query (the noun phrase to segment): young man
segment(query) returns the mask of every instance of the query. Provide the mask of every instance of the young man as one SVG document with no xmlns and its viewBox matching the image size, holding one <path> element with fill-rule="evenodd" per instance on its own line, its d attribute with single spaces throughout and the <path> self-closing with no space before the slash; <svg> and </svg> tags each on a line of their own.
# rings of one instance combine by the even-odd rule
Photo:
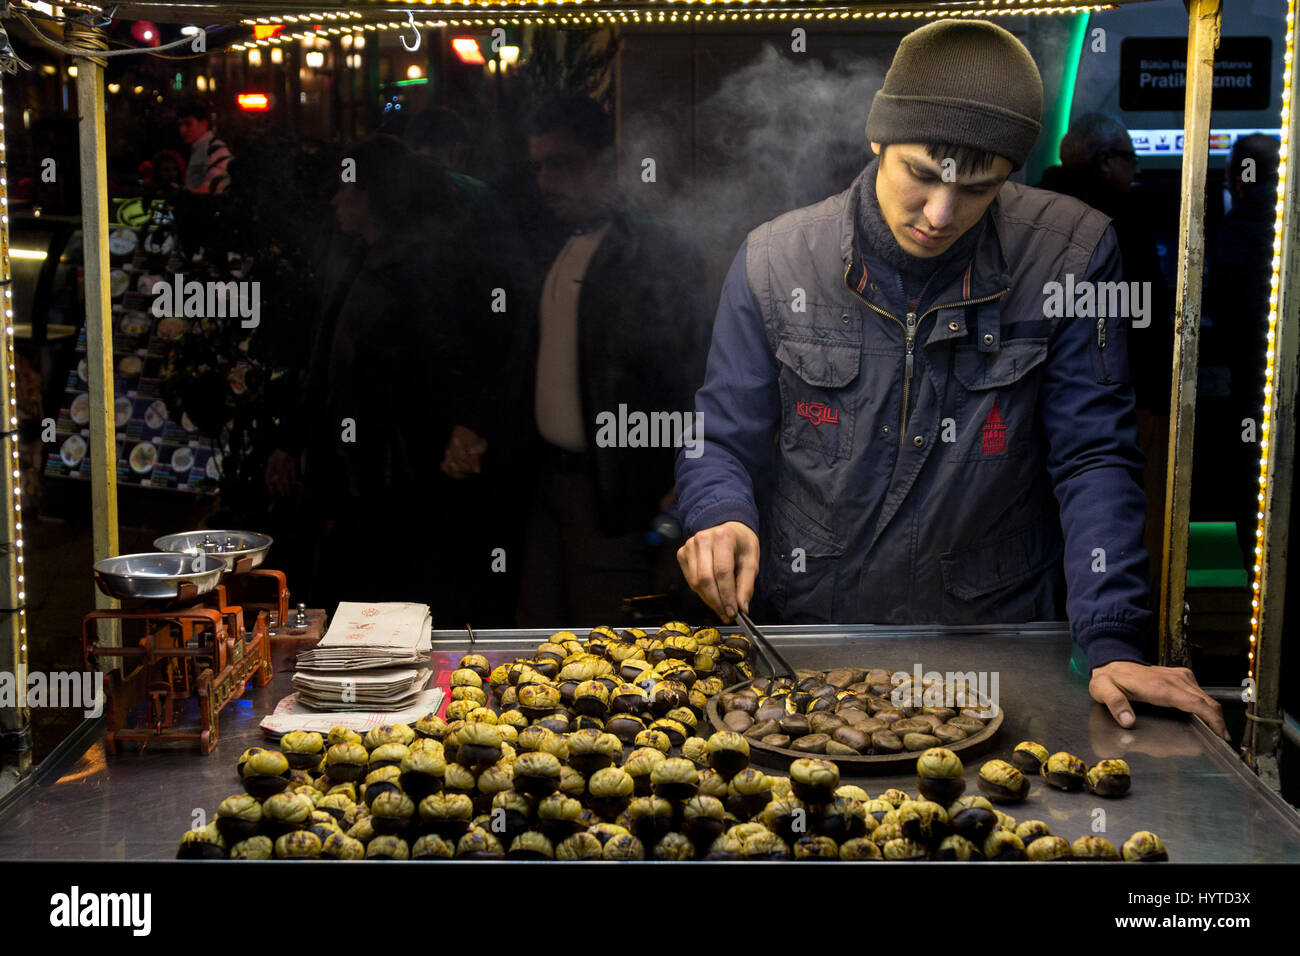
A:
<svg viewBox="0 0 1300 956">
<path fill-rule="evenodd" d="M 188 101 L 178 111 L 179 132 L 184 143 L 191 148 L 186 172 L 185 188 L 194 193 L 205 194 L 221 192 L 229 185 L 228 165 L 233 156 L 227 145 L 215 136 L 211 128 L 211 116 L 206 106 L 195 101 Z"/>
<path fill-rule="evenodd" d="M 788 622 L 841 622 L 987 624 L 1067 618 L 1092 670 L 1091 692 L 1126 727 L 1135 723 L 1128 698 L 1190 710 L 1226 736 L 1219 706 L 1197 687 L 1190 670 L 1146 666 L 1141 649 L 1151 630 L 1145 553 L 1141 543 L 1144 507 L 1122 317 L 1065 317 L 1059 299 L 1080 284 L 1121 280 L 1120 255 L 1106 217 L 1075 200 L 1006 181 L 1025 160 L 1040 129 L 1041 80 L 1030 53 L 1007 31 L 984 22 L 940 21 L 904 37 L 869 116 L 865 132 L 876 156 L 846 192 L 767 222 L 750 233 L 724 284 L 704 386 L 696 396 L 706 443 L 700 458 L 678 457 L 677 491 L 688 540 L 678 555 L 687 582 L 726 619 L 748 606 L 757 582 L 765 613 Z M 1062 557 L 1069 597 L 1062 608 L 1059 568 Z"/>
</svg>

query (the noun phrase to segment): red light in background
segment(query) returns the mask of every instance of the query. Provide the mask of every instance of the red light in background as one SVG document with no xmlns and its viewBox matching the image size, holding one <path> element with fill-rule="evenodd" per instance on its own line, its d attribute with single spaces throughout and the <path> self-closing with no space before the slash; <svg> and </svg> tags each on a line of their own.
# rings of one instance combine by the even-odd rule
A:
<svg viewBox="0 0 1300 956">
<path fill-rule="evenodd" d="M 271 25 L 254 25 L 254 39 L 257 40 L 267 39 L 275 36 L 282 32 L 284 28 L 284 24 L 275 24 Z"/>
<path fill-rule="evenodd" d="M 159 45 L 159 32 L 157 26 L 149 21 L 138 21 L 132 25 L 130 32 L 132 37 L 138 42 L 150 47 L 155 47 Z"/>
<path fill-rule="evenodd" d="M 482 64 L 486 62 L 475 39 L 471 37 L 454 37 L 451 41 L 452 48 L 462 62 L 470 64 Z"/>
<path fill-rule="evenodd" d="M 270 110 L 270 100 L 268 95 L 264 93 L 239 93 L 236 98 L 238 107 L 243 111 L 252 112 L 263 112 Z"/>
</svg>

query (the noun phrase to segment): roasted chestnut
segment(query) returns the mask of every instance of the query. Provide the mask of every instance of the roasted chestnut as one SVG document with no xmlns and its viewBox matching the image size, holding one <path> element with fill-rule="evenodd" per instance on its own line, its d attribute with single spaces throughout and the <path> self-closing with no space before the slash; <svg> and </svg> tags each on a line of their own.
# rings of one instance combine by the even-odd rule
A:
<svg viewBox="0 0 1300 956">
<path fill-rule="evenodd" d="M 798 752 L 816 754 L 825 753 L 826 744 L 831 740 L 828 734 L 808 734 L 792 741 L 789 748 Z"/>
<path fill-rule="evenodd" d="M 187 830 L 182 837 L 176 859 L 221 859 L 227 857 L 227 846 L 221 833 L 213 823 L 200 828 Z"/>
<path fill-rule="evenodd" d="M 1043 836 L 1034 840 L 1026 846 L 1026 858 L 1032 861 L 1067 861 L 1073 857 L 1070 843 L 1060 836 Z"/>
<path fill-rule="evenodd" d="M 273 840 L 295 830 L 306 829 L 314 807 L 310 800 L 292 791 L 274 794 L 262 804 L 262 831 Z"/>
<path fill-rule="evenodd" d="M 949 824 L 954 832 L 970 840 L 977 845 L 981 844 L 997 823 L 996 812 L 987 799 L 977 795 L 959 797 L 948 808 Z"/>
<path fill-rule="evenodd" d="M 371 805 L 372 824 L 377 834 L 399 835 L 404 832 L 415 814 L 415 805 L 407 795 L 398 790 L 382 793 L 376 797 Z"/>
<path fill-rule="evenodd" d="M 490 832 L 480 827 L 473 827 L 462 835 L 457 843 L 456 852 L 456 859 L 503 859 L 505 854 L 499 840 Z"/>
<path fill-rule="evenodd" d="M 324 738 L 317 732 L 292 731 L 283 735 L 280 740 L 280 749 L 288 762 L 291 769 L 310 771 L 318 769 L 324 756 Z"/>
<path fill-rule="evenodd" d="M 964 768 L 959 757 L 951 751 L 943 748 L 932 748 L 923 752 L 917 761 L 918 789 L 925 798 L 945 806 L 951 803 L 961 796 L 965 789 L 965 782 L 962 776 Z"/>
<path fill-rule="evenodd" d="M 671 801 L 682 802 L 694 796 L 698 788 L 699 774 L 698 770 L 692 762 L 683 758 L 670 758 L 655 766 L 651 771 L 651 781 L 652 791 L 657 795 Z"/>
<path fill-rule="evenodd" d="M 856 838 L 841 844 L 839 852 L 840 860 L 877 861 L 884 859 L 879 846 L 867 838 Z"/>
<path fill-rule="evenodd" d="M 944 723 L 934 729 L 933 735 L 944 744 L 950 744 L 957 743 L 965 739 L 969 736 L 966 731 L 959 727 L 949 723 Z"/>
<path fill-rule="evenodd" d="M 1149 831 L 1140 831 L 1135 833 L 1123 844 L 1122 853 L 1124 861 L 1149 862 L 1168 861 L 1168 853 L 1163 843 L 1157 835 Z"/>
<path fill-rule="evenodd" d="M 519 755 L 513 764 L 513 784 L 515 789 L 522 793 L 540 798 L 555 792 L 559 786 L 561 771 L 560 760 L 553 754 L 543 750 Z"/>
<path fill-rule="evenodd" d="M 232 796 L 222 801 L 217 809 L 216 828 L 227 845 L 232 846 L 257 835 L 262 816 L 262 806 L 252 794 L 245 793 Z"/>
<path fill-rule="evenodd" d="M 320 857 L 322 848 L 321 839 L 315 834 L 305 830 L 301 830 L 284 834 L 275 841 L 275 856 L 279 859 L 312 859 Z"/>
<path fill-rule="evenodd" d="M 790 776 L 793 792 L 802 800 L 809 804 L 820 805 L 826 803 L 832 798 L 835 788 L 839 786 L 840 775 L 838 766 L 829 760 L 810 758 L 802 758 L 794 761 L 790 767 Z"/>
<path fill-rule="evenodd" d="M 635 797 L 625 811 L 630 820 L 629 830 L 633 833 L 647 846 L 653 846 L 662 838 L 673 830 L 674 810 L 672 803 L 660 796 Z"/>
<path fill-rule="evenodd" d="M 612 764 L 616 755 L 622 755 L 622 742 L 618 737 L 612 734 L 590 729 L 575 732 L 569 735 L 569 765 L 583 774 L 588 776 Z"/>
<path fill-rule="evenodd" d="M 1027 846 L 1040 837 L 1053 835 L 1050 828 L 1045 822 L 1038 820 L 1027 820 L 1017 824 L 1014 831 L 1017 836 Z"/>
<path fill-rule="evenodd" d="M 630 833 L 624 833 L 613 836 L 606 841 L 602 849 L 602 858 L 606 860 L 626 861 L 631 860 L 641 860 L 645 859 L 644 845 L 637 837 Z"/>
<path fill-rule="evenodd" d="M 1110 797 L 1121 796 L 1129 791 L 1131 783 L 1129 765 L 1122 759 L 1104 759 L 1089 769 L 1086 778 L 1089 789 L 1098 796 Z"/>
<path fill-rule="evenodd" d="M 580 832 L 565 838 L 555 849 L 555 859 L 566 861 L 595 860 L 601 858 L 603 846 L 597 837 L 588 832 Z"/>
<path fill-rule="evenodd" d="M 594 773 L 588 782 L 588 790 L 587 805 L 596 813 L 608 820 L 615 818 L 629 805 L 635 786 L 633 778 L 621 768 L 608 767 Z"/>
<path fill-rule="evenodd" d="M 877 730 L 871 734 L 872 748 L 873 753 L 878 755 L 895 754 L 903 751 L 904 747 L 901 738 L 891 730 Z"/>
<path fill-rule="evenodd" d="M 408 747 L 399 743 L 386 743 L 374 749 L 369 756 L 368 771 L 372 771 L 386 767 L 399 767 L 410 751 Z"/>
<path fill-rule="evenodd" d="M 1088 768 L 1085 762 L 1079 758 L 1066 752 L 1058 752 L 1051 755 L 1041 768 L 1041 774 L 1048 784 L 1062 790 L 1070 791 L 1081 789 L 1087 781 Z"/>
<path fill-rule="evenodd" d="M 823 834 L 830 837 L 838 843 L 864 836 L 875 826 L 877 821 L 872 817 L 870 826 L 864 803 L 852 797 L 837 795 L 823 809 L 820 822 L 820 829 Z"/>
<path fill-rule="evenodd" d="M 793 844 L 793 855 L 795 860 L 833 860 L 838 859 L 839 854 L 837 842 L 825 835 L 809 835 L 805 834 L 797 839 Z"/>
<path fill-rule="evenodd" d="M 264 800 L 282 791 L 289 786 L 289 763 L 283 754 L 278 751 L 263 750 L 249 756 L 242 769 L 242 782 L 247 793 L 260 800 Z M 360 752 L 360 765 L 357 769 L 358 775 L 365 762 L 365 750 L 357 745 L 344 745 L 356 748 L 349 753 Z"/>
<path fill-rule="evenodd" d="M 650 747 L 666 754 L 671 750 L 672 745 L 668 735 L 661 730 L 653 729 L 647 729 L 637 734 L 633 742 L 636 747 Z"/>
<path fill-rule="evenodd" d="M 606 723 L 606 731 L 612 734 L 625 744 L 630 743 L 646 729 L 644 722 L 639 717 L 629 713 L 612 716 Z"/>
<path fill-rule="evenodd" d="M 746 820 L 758 813 L 767 805 L 772 795 L 772 778 L 753 767 L 749 767 L 735 775 L 728 783 L 727 807 L 738 817 Z"/>
<path fill-rule="evenodd" d="M 1026 859 L 1025 845 L 1019 836 L 1008 830 L 998 827 L 992 830 L 984 840 L 982 846 L 984 858 L 989 861 L 1013 861 Z"/>
<path fill-rule="evenodd" d="M 1033 741 L 1024 741 L 1016 745 L 1011 757 L 1011 762 L 1025 774 L 1039 774 L 1043 763 L 1048 760 L 1049 754 L 1045 747 Z"/>
<path fill-rule="evenodd" d="M 454 843 L 434 834 L 425 834 L 417 839 L 411 847 L 411 859 L 420 860 L 453 859 L 455 852 L 455 847 Z M 360 855 L 364 856 L 364 849 Z M 328 847 L 328 839 L 325 843 Z"/>
<path fill-rule="evenodd" d="M 683 831 L 693 842 L 700 853 L 707 852 L 708 847 L 724 829 L 724 806 L 720 800 L 709 796 L 697 795 L 686 802 L 683 808 Z"/>
<path fill-rule="evenodd" d="M 933 853 L 933 859 L 943 861 L 969 861 L 973 858 L 977 859 L 982 855 L 977 847 L 966 837 L 956 834 L 951 834 L 943 839 Z"/>
<path fill-rule="evenodd" d="M 887 861 L 912 861 L 925 859 L 927 855 L 927 850 L 922 844 L 903 838 L 899 838 L 884 842 L 881 849 L 883 859 Z"/>
<path fill-rule="evenodd" d="M 985 763 L 979 771 L 978 785 L 982 793 L 994 802 L 1021 802 L 1028 796 L 1030 789 L 1029 779 L 1011 764 L 1003 760 L 992 760 Z"/>
<path fill-rule="evenodd" d="M 708 764 L 708 752 L 707 741 L 700 737 L 689 737 L 683 743 L 681 749 L 682 757 L 689 760 L 700 768 L 706 768 Z"/>
<path fill-rule="evenodd" d="M 1085 836 L 1077 839 L 1071 845 L 1071 852 L 1074 859 L 1112 860 L 1117 861 L 1121 859 L 1120 854 L 1111 842 L 1103 838 L 1094 836 Z"/>
<path fill-rule="evenodd" d="M 724 778 L 728 780 L 748 766 L 750 757 L 750 748 L 747 740 L 736 732 L 718 732 L 709 737 L 706 746 L 708 764 Z"/>
<path fill-rule="evenodd" d="M 271 840 L 267 837 L 259 835 L 247 839 L 235 844 L 230 850 L 230 858 L 238 860 L 266 860 L 271 859 L 273 852 L 273 845 Z M 336 835 L 342 839 L 347 839 L 341 832 Z M 360 855 L 365 855 L 363 847 Z"/>
</svg>

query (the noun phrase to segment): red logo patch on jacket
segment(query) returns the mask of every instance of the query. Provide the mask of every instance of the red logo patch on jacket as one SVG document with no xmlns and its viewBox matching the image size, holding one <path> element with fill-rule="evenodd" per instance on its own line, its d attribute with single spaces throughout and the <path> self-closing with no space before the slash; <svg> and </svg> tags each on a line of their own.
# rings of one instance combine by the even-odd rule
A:
<svg viewBox="0 0 1300 956">
<path fill-rule="evenodd" d="M 999 412 L 995 402 L 981 429 L 982 451 L 984 456 L 1003 455 L 1006 450 L 1006 426 Z"/>
<path fill-rule="evenodd" d="M 796 403 L 796 414 L 806 419 L 815 427 L 823 423 L 834 424 L 839 424 L 839 410 L 830 407 L 820 402 L 809 402 L 805 401 Z"/>
</svg>

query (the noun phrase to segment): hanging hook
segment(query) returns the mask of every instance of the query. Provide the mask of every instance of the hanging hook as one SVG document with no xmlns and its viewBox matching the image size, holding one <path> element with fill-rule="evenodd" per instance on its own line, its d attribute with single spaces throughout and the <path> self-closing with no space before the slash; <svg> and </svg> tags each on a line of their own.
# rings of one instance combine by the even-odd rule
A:
<svg viewBox="0 0 1300 956">
<path fill-rule="evenodd" d="M 413 11 L 407 10 L 408 25 L 411 29 L 414 36 L 414 40 L 413 44 L 408 44 L 406 35 L 401 35 L 400 38 L 403 48 L 409 52 L 415 52 L 419 50 L 421 43 L 421 36 L 414 19 Z"/>
</svg>

